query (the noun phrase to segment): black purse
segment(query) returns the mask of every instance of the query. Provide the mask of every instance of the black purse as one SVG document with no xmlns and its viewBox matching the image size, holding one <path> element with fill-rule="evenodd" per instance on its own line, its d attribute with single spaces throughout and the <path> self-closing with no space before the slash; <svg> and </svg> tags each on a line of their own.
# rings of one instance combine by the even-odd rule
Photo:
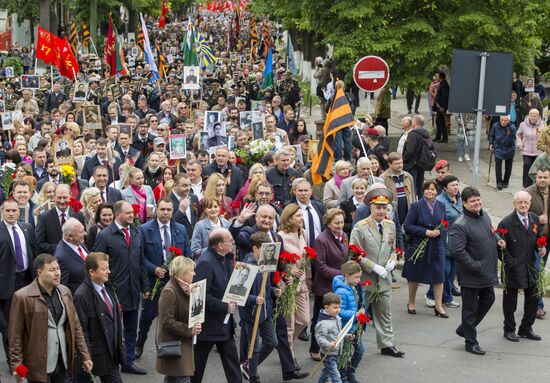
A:
<svg viewBox="0 0 550 383">
<path fill-rule="evenodd" d="M 174 341 L 168 341 L 159 343 L 156 345 L 157 351 L 157 358 L 162 359 L 171 359 L 178 358 L 182 356 L 181 351 L 181 341 L 178 340 Z"/>
</svg>

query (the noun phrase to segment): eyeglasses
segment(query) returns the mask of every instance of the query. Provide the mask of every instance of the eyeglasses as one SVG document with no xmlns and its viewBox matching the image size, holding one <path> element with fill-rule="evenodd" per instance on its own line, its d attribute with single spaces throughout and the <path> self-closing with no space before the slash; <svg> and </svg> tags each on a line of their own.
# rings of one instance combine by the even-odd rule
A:
<svg viewBox="0 0 550 383">
<path fill-rule="evenodd" d="M 156 120 L 151 119 L 150 122 L 158 122 L 158 120 L 154 119 Z"/>
</svg>

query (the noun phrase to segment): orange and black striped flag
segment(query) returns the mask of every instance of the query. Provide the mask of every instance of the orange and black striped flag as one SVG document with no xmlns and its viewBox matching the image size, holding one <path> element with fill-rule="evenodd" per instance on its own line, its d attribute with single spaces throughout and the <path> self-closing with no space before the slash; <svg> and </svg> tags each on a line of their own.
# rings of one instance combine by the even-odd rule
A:
<svg viewBox="0 0 550 383">
<path fill-rule="evenodd" d="M 137 46 L 143 51 L 144 51 L 144 34 L 142 28 L 141 23 L 138 23 L 138 30 L 136 42 Z"/>
<path fill-rule="evenodd" d="M 78 45 L 77 38 L 77 27 L 75 22 L 73 22 L 70 26 L 69 38 L 70 46 L 72 51 L 75 56 L 77 55 L 77 43 Z"/>
<path fill-rule="evenodd" d="M 87 23 L 82 23 L 82 45 L 84 46 L 88 46 L 90 39 L 90 32 L 86 24 Z"/>
<path fill-rule="evenodd" d="M 311 172 L 313 184 L 317 185 L 330 179 L 332 166 L 334 159 L 334 146 L 336 133 L 341 130 L 349 127 L 354 124 L 354 118 L 351 109 L 344 93 L 343 88 L 339 87 L 336 91 L 332 105 L 327 115 L 323 130 L 323 138 L 317 153 L 312 164 L 312 172 Z"/>
<path fill-rule="evenodd" d="M 168 67 L 169 67 L 164 55 L 161 52 L 160 46 L 158 42 L 155 43 L 157 52 L 158 63 L 157 65 L 160 79 L 161 79 L 165 78 L 168 74 L 167 73 Z"/>
</svg>

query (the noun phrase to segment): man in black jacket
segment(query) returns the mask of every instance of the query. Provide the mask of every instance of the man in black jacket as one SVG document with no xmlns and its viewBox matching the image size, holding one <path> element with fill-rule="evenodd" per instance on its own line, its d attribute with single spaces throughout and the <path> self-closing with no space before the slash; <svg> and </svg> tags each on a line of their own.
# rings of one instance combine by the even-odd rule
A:
<svg viewBox="0 0 550 383">
<path fill-rule="evenodd" d="M 448 134 L 446 126 L 446 113 L 448 108 L 449 94 L 450 88 L 449 84 L 446 80 L 446 74 L 440 71 L 438 74 L 439 84 L 437 92 L 435 98 L 434 108 L 436 111 L 436 136 L 434 142 L 448 143 Z"/>
<path fill-rule="evenodd" d="M 502 234 L 508 246 L 501 254 L 502 269 L 504 274 L 501 278 L 505 284 L 503 299 L 504 327 L 504 336 L 508 341 L 518 342 L 520 337 L 535 340 L 541 340 L 541 337 L 533 332 L 532 327 L 536 318 L 538 298 L 536 288 L 537 276 L 536 257 L 532 255 L 537 251 L 542 258 L 546 252 L 546 247 L 536 248 L 537 239 L 542 235 L 542 226 L 537 215 L 529 212 L 531 201 L 531 195 L 525 191 L 517 191 L 514 196 L 514 202 L 515 210 L 501 221 L 498 228 L 506 230 L 506 234 Z M 524 289 L 524 313 L 516 336 L 516 324 L 514 316 L 517 306 L 518 289 Z"/>
<path fill-rule="evenodd" d="M 57 82 L 53 84 L 53 89 L 46 97 L 44 106 L 44 110 L 50 112 L 55 109 L 58 109 L 63 102 L 68 99 L 68 96 L 61 91 L 61 83 Z"/>
<path fill-rule="evenodd" d="M 423 139 L 429 138 L 429 134 L 425 128 L 424 130 L 424 117 L 421 115 L 415 115 L 412 120 L 412 128 L 409 132 L 403 148 L 403 155 L 404 169 L 412 175 L 415 183 L 415 189 L 419 199 L 423 198 L 424 169 L 418 166 L 417 160 L 420 156 L 422 151 Z"/>
<path fill-rule="evenodd" d="M 457 276 L 461 288 L 462 302 L 462 323 L 456 330 L 457 335 L 465 338 L 465 350 L 476 355 L 484 355 L 485 351 L 479 346 L 476 329 L 495 301 L 494 287 L 498 282 L 497 270 L 498 248 L 502 249 L 506 248 L 506 243 L 499 235 L 494 232 L 489 216 L 482 209 L 480 193 L 477 189 L 470 187 L 465 187 L 461 195 L 464 209 L 462 214 L 451 227 L 449 234 L 449 249 L 456 262 Z"/>
<path fill-rule="evenodd" d="M 109 257 L 106 253 L 94 252 L 88 255 L 84 263 L 86 278 L 76 291 L 74 295 L 74 303 L 89 350 L 93 363 L 92 374 L 100 378 L 103 383 L 123 383 L 119 370 L 120 366 L 125 360 L 125 352 L 123 342 L 123 332 L 122 321 L 118 298 L 114 289 L 107 283 L 109 279 Z M 90 375 L 78 369 L 76 379 L 77 383 L 86 383 L 90 381 Z"/>
<path fill-rule="evenodd" d="M 229 149 L 226 147 L 218 147 L 216 151 L 216 156 L 215 161 L 209 164 L 203 168 L 202 173 L 203 178 L 210 176 L 214 173 L 221 173 L 225 178 L 229 177 L 230 181 L 226 185 L 226 195 L 231 198 L 234 199 L 244 184 L 244 178 L 240 170 L 229 162 Z"/>
</svg>

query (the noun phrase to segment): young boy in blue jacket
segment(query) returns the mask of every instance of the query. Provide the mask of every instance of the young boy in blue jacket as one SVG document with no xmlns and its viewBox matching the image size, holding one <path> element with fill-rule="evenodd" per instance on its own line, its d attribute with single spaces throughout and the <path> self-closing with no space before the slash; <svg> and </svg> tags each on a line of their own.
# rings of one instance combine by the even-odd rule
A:
<svg viewBox="0 0 550 383">
<path fill-rule="evenodd" d="M 259 272 L 256 277 L 251 289 L 245 306 L 239 307 L 239 311 L 241 322 L 241 338 L 246 337 L 246 354 L 251 341 L 255 319 L 257 310 L 261 310 L 261 314 L 252 358 L 241 365 L 241 370 L 250 383 L 260 382 L 257 370 L 259 364 L 263 362 L 277 346 L 277 339 L 274 325 L 271 316 L 273 301 L 273 297 L 277 297 L 281 295 L 281 290 L 271 285 L 271 275 L 268 276 L 263 297 L 259 296 L 261 288 L 263 276 L 263 272 Z M 252 249 L 252 253 L 248 253 L 244 258 L 244 262 L 255 265 L 257 265 L 260 257 L 262 244 L 272 242 L 268 234 L 261 232 L 256 232 L 250 236 L 250 244 Z M 260 335 L 262 339 L 261 346 L 259 339 Z"/>
<path fill-rule="evenodd" d="M 342 275 L 334 276 L 332 287 L 333 291 L 341 298 L 342 303 L 339 315 L 343 323 L 347 323 L 351 318 L 354 318 L 354 324 L 351 330 L 352 332 L 357 321 L 356 316 L 360 313 L 365 313 L 367 306 L 364 292 L 361 285 L 361 278 L 362 272 L 360 264 L 355 261 L 348 261 L 341 266 Z M 360 337 L 353 340 L 354 351 L 350 362 L 340 371 L 343 382 L 354 383 L 358 382 L 355 377 L 355 372 L 360 362 L 365 351 L 365 346 Z"/>
</svg>

